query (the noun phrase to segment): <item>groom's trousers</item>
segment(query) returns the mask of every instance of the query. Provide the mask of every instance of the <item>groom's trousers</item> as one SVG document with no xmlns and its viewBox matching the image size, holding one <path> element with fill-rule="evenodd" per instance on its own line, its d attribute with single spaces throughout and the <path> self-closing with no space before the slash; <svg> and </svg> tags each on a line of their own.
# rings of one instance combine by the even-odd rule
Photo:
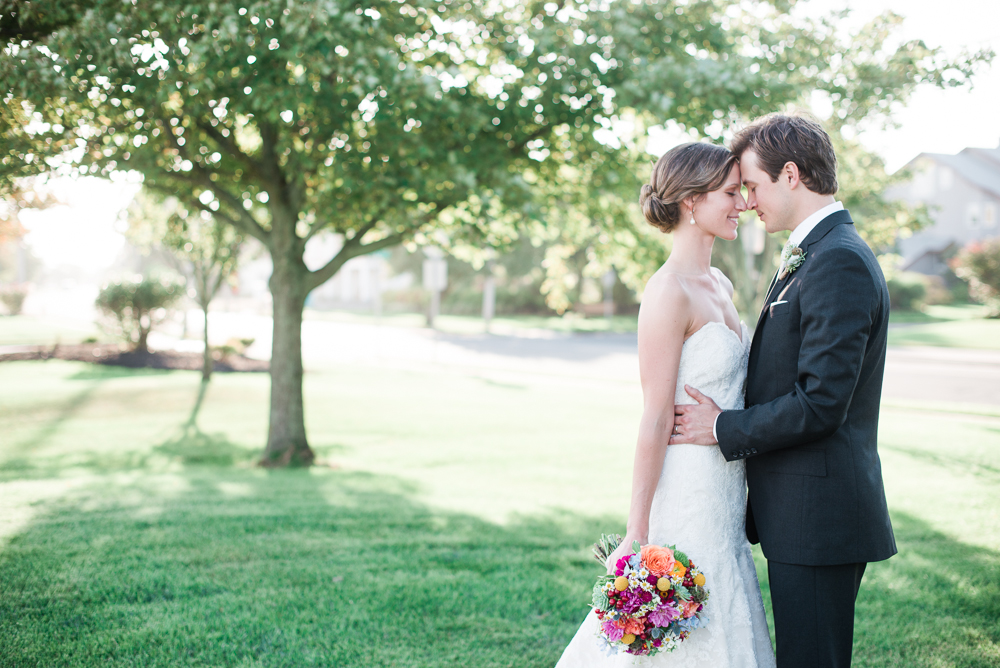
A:
<svg viewBox="0 0 1000 668">
<path fill-rule="evenodd" d="M 850 668 L 852 653 L 855 603 L 866 563 L 826 566 L 805 566 L 768 561 L 768 574 L 775 628 L 777 668 Z"/>
</svg>

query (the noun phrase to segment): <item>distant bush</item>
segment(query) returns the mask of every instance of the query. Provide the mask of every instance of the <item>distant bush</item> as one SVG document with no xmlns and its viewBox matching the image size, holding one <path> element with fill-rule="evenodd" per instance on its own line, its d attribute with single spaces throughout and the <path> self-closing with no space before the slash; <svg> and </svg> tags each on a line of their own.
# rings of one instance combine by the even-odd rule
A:
<svg viewBox="0 0 1000 668">
<path fill-rule="evenodd" d="M 147 338 L 151 330 L 165 318 L 167 308 L 185 293 L 183 285 L 173 280 L 161 278 L 140 278 L 123 280 L 106 284 L 101 290 L 96 301 L 96 306 L 113 320 L 110 328 L 113 334 L 125 340 L 135 351 L 148 352 Z"/>
<path fill-rule="evenodd" d="M 971 243 L 961 250 L 953 261 L 953 267 L 957 275 L 968 282 L 970 295 L 978 301 L 989 306 L 991 310 L 990 317 L 1000 317 L 1000 237 Z"/>
<path fill-rule="evenodd" d="M 891 308 L 895 310 L 910 311 L 918 310 L 923 305 L 927 292 L 926 277 L 918 273 L 912 272 L 902 272 L 897 274 L 887 282 L 890 298 Z"/>
<path fill-rule="evenodd" d="M 26 290 L 19 288 L 8 288 L 0 291 L 0 299 L 10 315 L 20 315 L 27 294 Z"/>
</svg>

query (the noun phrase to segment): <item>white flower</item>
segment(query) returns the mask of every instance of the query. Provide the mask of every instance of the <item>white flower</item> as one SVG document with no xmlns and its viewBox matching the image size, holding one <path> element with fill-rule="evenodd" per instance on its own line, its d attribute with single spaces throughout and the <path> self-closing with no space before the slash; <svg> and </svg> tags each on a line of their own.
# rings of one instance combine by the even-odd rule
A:
<svg viewBox="0 0 1000 668">
<path fill-rule="evenodd" d="M 781 256 L 781 270 L 779 274 L 779 280 L 781 280 L 798 269 L 804 262 L 807 253 L 800 248 L 788 242 L 783 249 Z"/>
</svg>

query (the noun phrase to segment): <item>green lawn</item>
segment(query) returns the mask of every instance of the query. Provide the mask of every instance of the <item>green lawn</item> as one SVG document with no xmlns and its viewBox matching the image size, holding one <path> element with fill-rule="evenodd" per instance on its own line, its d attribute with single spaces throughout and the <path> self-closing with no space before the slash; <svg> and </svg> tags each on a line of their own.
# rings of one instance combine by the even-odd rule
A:
<svg viewBox="0 0 1000 668">
<path fill-rule="evenodd" d="M 23 315 L 16 316 L 0 315 L 0 346 L 29 345 L 77 344 L 90 337 L 103 338 L 95 326 L 83 324 L 76 320 L 66 320 L 50 317 L 41 318 Z"/>
<path fill-rule="evenodd" d="M 900 346 L 912 345 L 961 348 L 1000 349 L 1000 319 L 985 319 L 988 309 L 982 306 L 974 305 L 942 306 L 926 306 L 923 311 L 905 312 L 893 312 L 890 321 L 889 344 Z"/>
<path fill-rule="evenodd" d="M 552 666 L 585 613 L 590 581 L 599 571 L 587 547 L 601 531 L 621 530 L 627 503 L 632 447 L 641 396 L 636 386 L 534 376 L 518 382 L 443 370 L 435 373 L 348 367 L 308 375 L 306 390 L 310 436 L 323 464 L 308 471 L 265 471 L 252 467 L 266 424 L 267 376 L 217 374 L 203 395 L 195 373 L 130 371 L 55 361 L 0 363 L 0 666 Z M 894 406 L 883 413 L 882 455 L 900 555 L 869 568 L 859 603 L 855 666 L 997 666 L 1000 662 L 1000 439 L 1000 418 L 987 414 L 934 413 Z"/>
</svg>

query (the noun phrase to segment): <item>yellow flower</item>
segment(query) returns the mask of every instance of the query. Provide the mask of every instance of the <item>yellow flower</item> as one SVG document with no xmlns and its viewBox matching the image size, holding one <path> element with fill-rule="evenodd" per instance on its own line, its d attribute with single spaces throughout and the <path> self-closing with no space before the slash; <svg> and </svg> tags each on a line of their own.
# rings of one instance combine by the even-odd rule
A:
<svg viewBox="0 0 1000 668">
<path fill-rule="evenodd" d="M 629 583 L 628 578 L 622 576 L 618 576 L 614 582 L 616 591 L 623 591 L 627 589 Z"/>
<path fill-rule="evenodd" d="M 632 644 L 635 640 L 635 635 L 634 635 L 630 633 L 626 634 L 622 637 L 621 642 L 625 643 L 626 644 Z"/>
<path fill-rule="evenodd" d="M 656 586 L 659 591 L 665 591 L 670 588 L 671 584 L 668 578 L 664 577 L 657 580 Z"/>
<path fill-rule="evenodd" d="M 693 579 L 694 584 L 698 586 L 704 586 L 706 582 L 706 579 L 703 573 L 698 573 Z"/>
</svg>

